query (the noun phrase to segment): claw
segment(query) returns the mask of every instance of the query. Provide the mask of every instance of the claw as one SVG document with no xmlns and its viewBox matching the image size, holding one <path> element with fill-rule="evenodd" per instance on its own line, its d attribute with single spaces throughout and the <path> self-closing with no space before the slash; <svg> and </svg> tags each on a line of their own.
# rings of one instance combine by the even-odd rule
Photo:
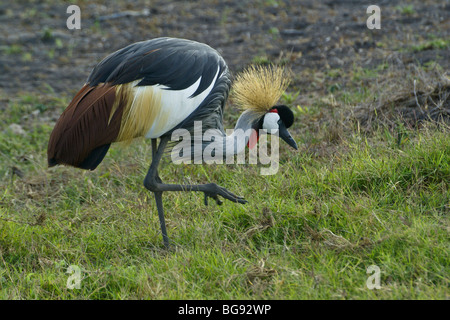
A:
<svg viewBox="0 0 450 320">
<path fill-rule="evenodd" d="M 225 188 L 213 184 L 212 187 L 215 190 L 208 191 L 204 191 L 205 199 L 204 197 L 204 202 L 207 207 L 208 203 L 208 197 L 212 198 L 216 201 L 217 205 L 221 205 L 223 202 L 219 199 L 219 195 L 226 199 L 236 203 L 246 204 L 247 202 L 243 197 L 237 196 Z"/>
<path fill-rule="evenodd" d="M 207 207 L 208 203 L 208 197 L 209 197 L 215 200 L 217 205 L 222 205 L 223 203 L 219 198 L 217 194 L 210 193 L 206 192 L 204 192 L 204 202 Z"/>
</svg>

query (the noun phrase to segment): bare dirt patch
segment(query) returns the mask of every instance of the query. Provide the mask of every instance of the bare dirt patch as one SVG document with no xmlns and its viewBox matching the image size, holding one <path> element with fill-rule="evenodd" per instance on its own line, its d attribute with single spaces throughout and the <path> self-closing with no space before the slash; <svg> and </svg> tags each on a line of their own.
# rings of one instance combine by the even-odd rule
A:
<svg viewBox="0 0 450 320">
<path fill-rule="evenodd" d="M 137 0 L 133 1 L 102 1 L 77 3 L 81 9 L 81 30 L 68 30 L 66 26 L 67 4 L 56 1 L 18 1 L 11 3 L 3 2 L 0 6 L 0 102 L 3 109 L 7 103 L 21 95 L 62 96 L 70 99 L 82 85 L 93 66 L 109 53 L 134 42 L 162 36 L 187 38 L 207 43 L 221 52 L 228 63 L 232 72 L 237 72 L 250 63 L 276 63 L 288 65 L 295 75 L 290 90 L 301 92 L 294 103 L 309 104 L 312 100 L 329 93 L 331 87 L 335 86 L 341 89 L 355 85 L 348 82 L 356 66 L 363 68 L 375 68 L 396 53 L 395 57 L 405 65 L 440 64 L 443 74 L 449 70 L 450 61 L 449 56 L 450 5 L 444 1 L 378 1 L 382 11 L 381 30 L 369 30 L 366 26 L 366 2 L 353 0 L 329 1 L 284 1 L 272 0 L 250 1 L 149 1 Z M 441 92 L 416 92 L 418 100 L 437 99 L 437 95 L 446 96 L 446 86 L 435 89 Z M 409 99 L 391 97 L 391 101 L 405 108 L 414 108 L 409 91 Z M 329 76 L 333 70 L 339 70 L 338 76 Z"/>
</svg>

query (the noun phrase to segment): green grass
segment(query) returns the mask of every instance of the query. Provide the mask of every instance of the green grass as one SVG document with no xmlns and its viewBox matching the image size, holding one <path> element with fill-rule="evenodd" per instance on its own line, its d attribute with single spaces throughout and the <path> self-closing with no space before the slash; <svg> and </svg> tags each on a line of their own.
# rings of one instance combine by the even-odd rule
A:
<svg viewBox="0 0 450 320">
<path fill-rule="evenodd" d="M 412 5 L 396 6 L 395 9 L 402 14 L 407 15 L 412 15 L 416 13 L 416 10 L 414 9 L 414 5 L 410 4 Z"/>
<path fill-rule="evenodd" d="M 9 55 L 13 55 L 20 54 L 24 51 L 23 50 L 22 46 L 21 46 L 17 44 L 13 44 L 9 46 L 3 46 L 2 49 L 3 53 Z"/>
<path fill-rule="evenodd" d="M 90 172 L 64 167 L 46 169 L 46 145 L 52 126 L 39 120 L 23 117 L 38 109 L 46 114 L 60 108 L 58 103 L 27 96 L 9 104 L 0 117 L 0 177 L 0 299 L 408 299 L 448 299 L 450 176 L 450 142 L 448 128 L 429 125 L 420 130 L 402 128 L 400 139 L 398 131 L 381 128 L 368 136 L 352 131 L 344 134 L 338 142 L 328 144 L 323 133 L 315 137 L 318 148 L 332 148 L 333 152 L 316 153 L 307 149 L 304 135 L 299 134 L 300 117 L 292 129 L 301 151 L 294 152 L 281 142 L 280 170 L 276 176 L 260 176 L 258 166 L 244 165 L 201 166 L 193 165 L 176 166 L 165 160 L 160 171 L 163 181 L 185 183 L 215 182 L 246 198 L 250 202 L 243 206 L 226 201 L 222 206 L 204 206 L 202 193 L 165 193 L 163 197 L 169 235 L 174 246 L 170 251 L 164 250 L 153 196 L 141 185 L 152 156 L 149 142 L 139 141 L 124 149 L 114 146 L 97 170 Z M 381 289 L 369 290 L 366 286 L 369 265 L 378 265 L 381 271 Z M 69 265 L 79 266 L 82 277 L 80 289 L 67 289 Z M 9 128 L 10 123 L 20 123 L 27 135 L 16 135 Z M 23 176 L 12 175 L 14 166 Z"/>
<path fill-rule="evenodd" d="M 450 48 L 450 40 L 438 39 L 435 39 L 427 41 L 417 45 L 415 45 L 409 48 L 412 52 L 417 52 L 427 50 L 442 49 L 446 49 Z"/>
<path fill-rule="evenodd" d="M 273 63 L 267 55 L 258 55 L 260 56 L 255 56 L 252 60 L 252 64 L 261 65 L 269 65 Z"/>
</svg>

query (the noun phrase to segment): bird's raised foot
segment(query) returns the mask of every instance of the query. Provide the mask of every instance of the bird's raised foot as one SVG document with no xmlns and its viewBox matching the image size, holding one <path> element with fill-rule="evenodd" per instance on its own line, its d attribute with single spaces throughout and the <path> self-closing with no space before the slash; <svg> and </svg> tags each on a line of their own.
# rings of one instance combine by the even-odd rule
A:
<svg viewBox="0 0 450 320">
<path fill-rule="evenodd" d="M 209 197 L 215 200 L 218 205 L 222 205 L 222 201 L 218 197 L 219 195 L 228 200 L 239 203 L 244 204 L 248 202 L 248 201 L 243 198 L 244 197 L 237 196 L 225 188 L 213 183 L 207 185 L 210 190 L 206 191 L 204 191 L 204 196 L 205 194 L 204 201 L 205 205 L 208 205 L 208 197 Z"/>
<path fill-rule="evenodd" d="M 243 204 L 248 203 L 243 197 L 237 196 L 231 192 L 224 188 L 214 183 L 205 184 L 199 185 L 187 185 L 165 184 L 161 183 L 161 179 L 158 177 L 150 178 L 146 177 L 144 181 L 144 186 L 150 191 L 154 192 L 154 193 L 170 191 L 192 191 L 196 192 L 200 191 L 204 193 L 205 197 L 204 201 L 206 206 L 208 198 L 209 197 L 215 200 L 218 205 L 222 205 L 222 201 L 218 198 L 220 196 L 230 201 Z"/>
</svg>

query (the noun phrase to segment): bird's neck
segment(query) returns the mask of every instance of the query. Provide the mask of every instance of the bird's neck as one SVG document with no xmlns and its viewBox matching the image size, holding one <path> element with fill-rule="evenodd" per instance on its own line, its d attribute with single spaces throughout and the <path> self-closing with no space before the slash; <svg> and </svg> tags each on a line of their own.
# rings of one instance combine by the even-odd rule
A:
<svg viewBox="0 0 450 320">
<path fill-rule="evenodd" d="M 254 128 L 254 124 L 255 120 L 254 115 L 250 112 L 244 111 L 239 118 L 234 128 L 230 134 L 226 135 L 225 140 L 225 153 L 228 155 L 233 155 L 238 154 L 244 151 L 246 147 L 253 148 L 256 144 L 259 137 L 258 132 Z"/>
<path fill-rule="evenodd" d="M 193 160 L 193 164 L 200 164 L 204 162 L 209 163 L 220 163 L 224 160 L 228 163 L 233 164 L 234 155 L 242 156 L 247 146 L 251 148 L 255 146 L 258 136 L 257 132 L 253 129 L 256 120 L 255 115 L 245 111 L 239 118 L 234 129 L 227 129 L 226 131 L 222 128 L 208 129 L 202 135 L 201 124 L 197 135 L 195 128 L 193 137 L 187 132 L 188 142 L 182 142 L 175 146 L 172 151 L 172 160 L 178 163 Z M 185 158 L 187 156 L 190 158 Z"/>
</svg>

